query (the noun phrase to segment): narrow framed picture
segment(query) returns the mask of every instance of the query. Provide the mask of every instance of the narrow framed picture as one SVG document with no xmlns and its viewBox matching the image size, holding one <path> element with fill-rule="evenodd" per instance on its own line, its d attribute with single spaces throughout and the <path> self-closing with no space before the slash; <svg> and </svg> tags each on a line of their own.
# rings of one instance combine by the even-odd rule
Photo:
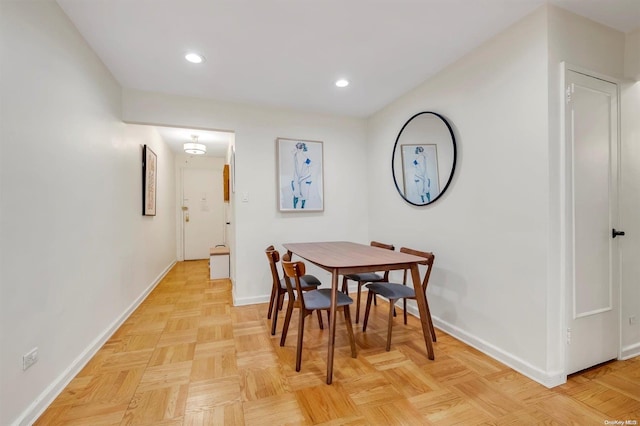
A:
<svg viewBox="0 0 640 426">
<path fill-rule="evenodd" d="M 279 210 L 285 212 L 316 212 L 324 210 L 323 184 L 323 142 L 315 141 L 284 138 L 277 138 L 276 143 Z"/>
<path fill-rule="evenodd" d="M 402 144 L 401 149 L 402 159 L 404 192 L 406 199 L 418 205 L 426 204 L 437 198 L 440 192 L 438 171 L 437 148 L 437 144 Z"/>
<path fill-rule="evenodd" d="M 143 162 L 142 160 L 143 168 L 143 215 L 148 216 L 155 216 L 156 214 L 157 177 L 157 155 L 145 144 L 143 148 Z"/>
</svg>

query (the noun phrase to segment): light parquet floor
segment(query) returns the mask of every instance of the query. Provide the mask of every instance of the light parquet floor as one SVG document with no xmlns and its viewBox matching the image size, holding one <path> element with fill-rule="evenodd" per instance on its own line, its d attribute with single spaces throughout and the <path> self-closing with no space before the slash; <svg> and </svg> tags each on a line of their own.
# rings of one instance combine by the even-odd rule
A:
<svg viewBox="0 0 640 426">
<path fill-rule="evenodd" d="M 358 359 L 351 358 L 344 326 L 337 323 L 334 380 L 332 385 L 325 385 L 327 332 L 319 329 L 315 316 L 306 323 L 302 370 L 295 373 L 296 319 L 292 320 L 286 347 L 278 346 L 283 317 L 278 322 L 278 335 L 271 337 L 266 304 L 232 307 L 231 286 L 228 280 L 209 280 L 207 261 L 179 262 L 142 304 L 72 381 L 35 423 L 41 425 L 269 425 L 295 424 L 352 425 L 516 425 L 537 424 L 560 425 L 602 425 L 609 421 L 640 421 L 640 358 L 610 363 L 571 377 L 565 385 L 550 390 L 440 331 L 435 345 L 436 361 L 428 361 L 418 320 L 412 317 L 405 327 L 400 317 L 396 318 L 391 352 L 384 351 L 388 306 L 384 301 L 373 307 L 367 332 L 362 334 L 361 325 L 354 327 L 358 350 Z"/>
</svg>

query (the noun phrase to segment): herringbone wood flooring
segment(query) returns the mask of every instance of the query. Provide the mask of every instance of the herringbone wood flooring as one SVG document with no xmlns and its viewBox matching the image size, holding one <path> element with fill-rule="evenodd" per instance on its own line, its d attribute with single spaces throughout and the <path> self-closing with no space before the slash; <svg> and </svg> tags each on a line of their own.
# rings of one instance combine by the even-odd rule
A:
<svg viewBox="0 0 640 426">
<path fill-rule="evenodd" d="M 334 380 L 332 385 L 325 385 L 327 333 L 319 329 L 315 316 L 306 322 L 302 370 L 295 373 L 296 319 L 292 320 L 286 347 L 279 347 L 279 335 L 270 336 L 266 304 L 241 307 L 232 307 L 230 282 L 226 280 L 209 281 L 207 261 L 179 262 L 135 312 L 63 391 L 35 424 L 42 425 L 265 425 L 296 424 L 354 425 L 551 424 L 601 425 L 613 420 L 640 420 L 640 358 L 603 365 L 570 378 L 567 384 L 550 390 L 528 379 L 489 357 L 441 332 L 435 345 L 436 361 L 428 361 L 418 321 L 413 316 L 405 327 L 400 316 L 396 318 L 391 352 L 384 352 L 388 306 L 383 301 L 373 308 L 367 332 L 355 327 L 358 350 L 358 359 L 351 358 L 346 331 L 337 324 Z"/>
</svg>

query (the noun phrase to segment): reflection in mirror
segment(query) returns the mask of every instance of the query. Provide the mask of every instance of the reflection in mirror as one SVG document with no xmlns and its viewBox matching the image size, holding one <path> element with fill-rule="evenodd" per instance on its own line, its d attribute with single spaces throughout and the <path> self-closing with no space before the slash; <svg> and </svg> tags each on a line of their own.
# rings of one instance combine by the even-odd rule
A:
<svg viewBox="0 0 640 426">
<path fill-rule="evenodd" d="M 455 170 L 457 149 L 454 136 L 451 127 L 445 118 L 435 112 L 421 112 L 410 118 L 401 129 L 395 142 L 392 159 L 392 171 L 396 187 L 400 195 L 410 204 L 420 206 L 432 203 L 438 199 L 447 189 L 452 179 Z"/>
</svg>

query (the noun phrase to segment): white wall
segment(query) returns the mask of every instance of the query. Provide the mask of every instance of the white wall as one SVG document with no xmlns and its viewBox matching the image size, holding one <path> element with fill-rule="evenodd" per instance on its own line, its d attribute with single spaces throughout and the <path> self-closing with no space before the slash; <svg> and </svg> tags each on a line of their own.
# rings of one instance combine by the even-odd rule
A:
<svg viewBox="0 0 640 426">
<path fill-rule="evenodd" d="M 622 113 L 622 130 L 623 140 L 621 156 L 621 229 L 625 230 L 626 234 L 620 242 L 622 253 L 622 302 L 621 306 L 622 328 L 622 357 L 638 356 L 640 352 L 640 264 L 640 219 L 639 213 L 640 209 L 640 119 L 640 81 L 622 85 L 621 107 Z M 629 318 L 634 315 L 636 319 L 635 324 L 630 324 Z"/>
<path fill-rule="evenodd" d="M 640 26 L 639 28 L 626 34 L 625 35 L 625 77 L 626 77 L 635 81 L 640 81 Z"/>
<path fill-rule="evenodd" d="M 640 258 L 640 219 L 637 213 L 640 211 L 640 119 L 640 52 L 640 28 L 625 35 L 625 76 L 634 80 L 636 83 L 626 83 L 621 85 L 621 102 L 622 120 L 621 131 L 623 138 L 621 154 L 621 224 L 627 235 L 621 242 L 621 247 L 623 251 L 622 262 L 622 292 L 623 296 L 621 306 L 622 328 L 622 357 L 637 356 L 640 352 L 640 285 L 638 285 L 640 274 L 640 263 L 636 260 Z M 635 324 L 630 322 L 630 317 L 635 317 Z"/>
<path fill-rule="evenodd" d="M 542 382 L 550 383 L 556 380 L 554 372 L 548 372 L 546 359 L 547 243 L 549 228 L 547 117 L 547 47 L 545 10 L 540 9 L 373 116 L 369 122 L 369 205 L 371 238 L 395 244 L 435 252 L 435 265 L 429 286 L 430 307 L 437 325 Z M 449 118 L 458 142 L 459 154 L 455 177 L 447 192 L 435 204 L 425 207 L 413 207 L 403 201 L 394 188 L 389 168 L 390 158 L 397 133 L 408 118 L 419 111 L 434 111 Z"/>
<path fill-rule="evenodd" d="M 272 244 L 282 251 L 282 243 L 300 241 L 348 240 L 368 243 L 367 183 L 366 169 L 365 120 L 294 111 L 246 106 L 200 99 L 124 90 L 123 117 L 128 122 L 235 131 L 236 192 L 232 195 L 235 226 L 231 251 L 235 304 L 243 304 L 267 301 L 272 281 L 263 249 Z M 294 213 L 282 213 L 278 211 L 277 199 L 275 141 L 277 137 L 297 138 L 324 141 L 324 212 Z M 314 268 L 309 268 L 325 282 L 329 283 L 329 275 Z M 242 193 L 248 193 L 248 202 L 241 202 Z"/>
<path fill-rule="evenodd" d="M 173 156 L 157 134 L 138 126 L 126 126 L 121 121 L 121 88 L 54 2 L 2 1 L 0 15 L 1 63 L 0 96 L 1 138 L 0 197 L 1 212 L 0 233 L 0 425 L 27 422 L 49 403 L 127 313 L 130 308 L 175 260 L 175 186 Z M 159 159 L 159 189 L 156 217 L 141 216 L 141 147 L 144 143 L 151 145 Z M 22 355 L 35 347 L 39 348 L 39 361 L 26 371 L 22 371 Z"/>
</svg>

